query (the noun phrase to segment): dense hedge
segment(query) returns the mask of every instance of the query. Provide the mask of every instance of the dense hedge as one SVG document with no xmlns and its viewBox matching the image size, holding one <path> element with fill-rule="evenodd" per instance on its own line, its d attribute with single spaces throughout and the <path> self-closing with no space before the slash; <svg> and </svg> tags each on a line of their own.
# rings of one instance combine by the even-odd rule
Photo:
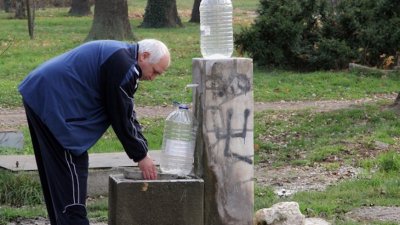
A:
<svg viewBox="0 0 400 225">
<path fill-rule="evenodd" d="M 251 27 L 243 28 L 241 32 L 235 34 L 235 44 L 239 51 L 249 54 L 258 65 L 286 67 L 303 70 L 334 69 L 341 69 L 346 67 L 350 61 L 366 65 L 388 68 L 395 65 L 396 57 L 396 52 L 400 51 L 400 2 L 396 0 L 341 0 L 334 8 L 330 0 L 261 0 L 258 11 L 259 15 Z"/>
</svg>

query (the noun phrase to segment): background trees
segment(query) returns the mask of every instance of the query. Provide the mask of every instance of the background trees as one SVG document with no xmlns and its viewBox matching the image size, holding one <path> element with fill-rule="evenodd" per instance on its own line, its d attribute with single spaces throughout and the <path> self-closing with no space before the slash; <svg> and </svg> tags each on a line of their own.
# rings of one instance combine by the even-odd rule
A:
<svg viewBox="0 0 400 225">
<path fill-rule="evenodd" d="M 200 13 L 199 9 L 201 1 L 202 0 L 194 0 L 193 8 L 192 9 L 191 18 L 189 22 L 200 23 Z"/>
<path fill-rule="evenodd" d="M 5 12 L 10 12 L 10 10 L 12 7 L 12 1 L 10 0 L 4 0 L 4 4 L 3 2 Z"/>
<path fill-rule="evenodd" d="M 76 16 L 83 16 L 91 14 L 90 6 L 89 1 L 90 0 L 72 0 L 71 3 L 71 7 L 69 11 L 69 15 Z"/>
<path fill-rule="evenodd" d="M 16 0 L 15 3 L 15 18 L 18 19 L 25 19 L 26 17 L 26 8 L 25 1 L 23 0 Z"/>
<path fill-rule="evenodd" d="M 86 40 L 105 39 L 113 39 L 120 40 L 129 39 L 133 39 L 134 35 L 132 31 L 128 16 L 128 6 L 126 0 L 115 0 L 111 2 L 107 0 L 96 0 L 95 3 L 94 16 L 92 26 Z"/>
<path fill-rule="evenodd" d="M 139 26 L 144 27 L 150 27 L 154 28 L 163 27 L 172 27 L 183 26 L 179 17 L 176 4 L 176 0 L 148 0 L 142 24 Z"/>
</svg>

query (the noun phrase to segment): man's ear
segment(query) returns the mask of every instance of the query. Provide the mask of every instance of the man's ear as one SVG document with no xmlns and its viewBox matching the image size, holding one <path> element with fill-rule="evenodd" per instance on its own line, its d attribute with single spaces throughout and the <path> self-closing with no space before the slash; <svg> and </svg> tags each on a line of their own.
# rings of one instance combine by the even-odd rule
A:
<svg viewBox="0 0 400 225">
<path fill-rule="evenodd" d="M 141 55 L 140 53 L 139 60 L 144 61 L 148 60 L 150 56 L 150 53 L 148 52 L 143 52 Z"/>
</svg>

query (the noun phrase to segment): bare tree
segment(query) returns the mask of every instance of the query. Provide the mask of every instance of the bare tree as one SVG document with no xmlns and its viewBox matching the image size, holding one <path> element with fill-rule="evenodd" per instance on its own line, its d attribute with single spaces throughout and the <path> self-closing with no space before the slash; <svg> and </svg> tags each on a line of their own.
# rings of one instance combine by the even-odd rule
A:
<svg viewBox="0 0 400 225">
<path fill-rule="evenodd" d="M 31 39 L 34 39 L 34 29 L 35 11 L 35 1 L 33 0 L 26 0 L 26 4 L 28 19 L 28 27 L 29 35 Z"/>
<path fill-rule="evenodd" d="M 17 19 L 25 19 L 26 17 L 26 10 L 25 10 L 26 8 L 24 0 L 16 0 L 15 3 L 15 16 L 13 16 Z"/>
<path fill-rule="evenodd" d="M 65 5 L 65 1 L 63 0 L 53 0 L 53 5 L 56 7 L 64 7 Z"/>
<path fill-rule="evenodd" d="M 116 0 L 112 1 L 104 0 L 96 0 L 95 2 L 94 17 L 91 29 L 86 39 L 86 40 L 107 39 L 114 39 L 118 40 L 131 39 L 135 39 L 129 22 L 128 13 L 128 9 L 127 0 Z"/>
<path fill-rule="evenodd" d="M 189 22 L 197 23 L 200 23 L 200 13 L 199 9 L 201 1 L 202 0 L 194 0 L 194 2 L 191 15 L 191 20 L 190 18 Z"/>
<path fill-rule="evenodd" d="M 177 9 L 176 0 L 148 0 L 143 21 L 140 27 L 153 28 L 168 27 L 172 27 L 183 26 L 179 17 Z"/>
<path fill-rule="evenodd" d="M 395 100 L 393 104 L 392 105 L 395 109 L 396 111 L 400 113 L 400 93 L 399 91 L 398 95 Z M 400 51 L 399 51 L 397 52 L 396 53 L 397 62 L 396 65 L 394 68 L 396 70 L 399 72 L 400 72 Z"/>
<path fill-rule="evenodd" d="M 394 102 L 389 106 L 392 108 L 398 113 L 400 114 L 400 92 L 399 92 Z"/>
<path fill-rule="evenodd" d="M 72 0 L 71 5 L 71 7 L 69 11 L 69 15 L 76 16 L 83 16 L 90 15 L 91 13 L 89 0 Z"/>
<path fill-rule="evenodd" d="M 4 0 L 4 8 L 5 12 L 9 13 L 9 11 L 10 13 L 13 7 L 13 1 L 11 0 Z"/>
</svg>

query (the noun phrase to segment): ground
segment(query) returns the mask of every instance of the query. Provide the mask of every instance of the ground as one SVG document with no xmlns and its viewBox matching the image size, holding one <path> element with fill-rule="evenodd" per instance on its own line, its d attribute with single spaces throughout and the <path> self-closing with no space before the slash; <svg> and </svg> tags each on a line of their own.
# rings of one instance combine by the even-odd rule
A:
<svg viewBox="0 0 400 225">
<path fill-rule="evenodd" d="M 273 187 L 278 195 L 283 196 L 289 195 L 297 191 L 314 190 L 322 190 L 329 185 L 333 184 L 341 180 L 351 178 L 357 175 L 359 169 L 348 166 L 342 166 L 335 170 L 328 170 L 322 166 L 316 165 L 312 167 L 306 166 L 299 167 L 287 166 L 276 168 L 266 164 L 261 163 L 255 166 L 255 172 L 256 182 L 260 185 L 269 185 Z M 283 101 L 279 102 L 275 102 L 255 103 L 255 111 L 270 110 L 294 110 L 309 109 L 317 111 L 328 111 L 350 107 L 356 105 L 373 102 L 381 100 L 395 100 L 398 93 L 378 95 L 368 98 L 353 100 L 306 101 L 287 102 Z M 16 108 L 12 109 L 0 108 L 0 131 L 15 130 L 20 126 L 26 124 L 26 119 L 23 108 Z M 364 215 L 375 215 L 372 212 L 378 211 L 373 219 L 381 219 L 382 215 L 387 218 L 386 212 L 393 216 L 395 221 L 400 221 L 400 208 L 381 208 L 366 208 L 358 209 L 351 215 L 354 217 L 361 217 Z M 145 107 L 139 107 L 136 109 L 138 117 L 165 117 L 174 110 L 172 106 L 159 106 L 153 107 L 147 106 Z M 20 221 L 9 225 L 45 225 L 47 221 L 41 217 L 36 220 L 32 220 Z M 92 223 L 92 225 L 106 225 L 103 223 Z"/>
<path fill-rule="evenodd" d="M 332 170 L 328 171 L 321 166 L 316 165 L 312 167 L 297 167 L 287 166 L 278 168 L 274 168 L 269 165 L 260 163 L 255 168 L 255 174 L 258 184 L 263 185 L 267 184 L 272 185 L 279 194 L 287 195 L 297 191 L 310 190 L 322 190 L 327 186 L 343 179 L 354 177 L 358 173 L 357 169 L 349 166 L 343 166 L 334 171 Z M 309 109 L 317 111 L 328 111 L 345 108 L 366 103 L 382 100 L 394 100 L 398 94 L 395 93 L 391 94 L 386 94 L 371 96 L 373 97 L 354 100 L 338 100 L 316 101 L 305 101 L 287 102 L 283 101 L 277 102 L 259 102 L 255 103 L 255 111 L 272 110 L 296 110 Z M 13 130 L 18 129 L 19 126 L 26 124 L 26 118 L 23 108 L 16 108 L 12 109 L 0 108 L 0 131 Z M 138 107 L 136 110 L 139 117 L 165 117 L 174 110 L 172 106 L 147 106 L 145 107 Z"/>
</svg>

